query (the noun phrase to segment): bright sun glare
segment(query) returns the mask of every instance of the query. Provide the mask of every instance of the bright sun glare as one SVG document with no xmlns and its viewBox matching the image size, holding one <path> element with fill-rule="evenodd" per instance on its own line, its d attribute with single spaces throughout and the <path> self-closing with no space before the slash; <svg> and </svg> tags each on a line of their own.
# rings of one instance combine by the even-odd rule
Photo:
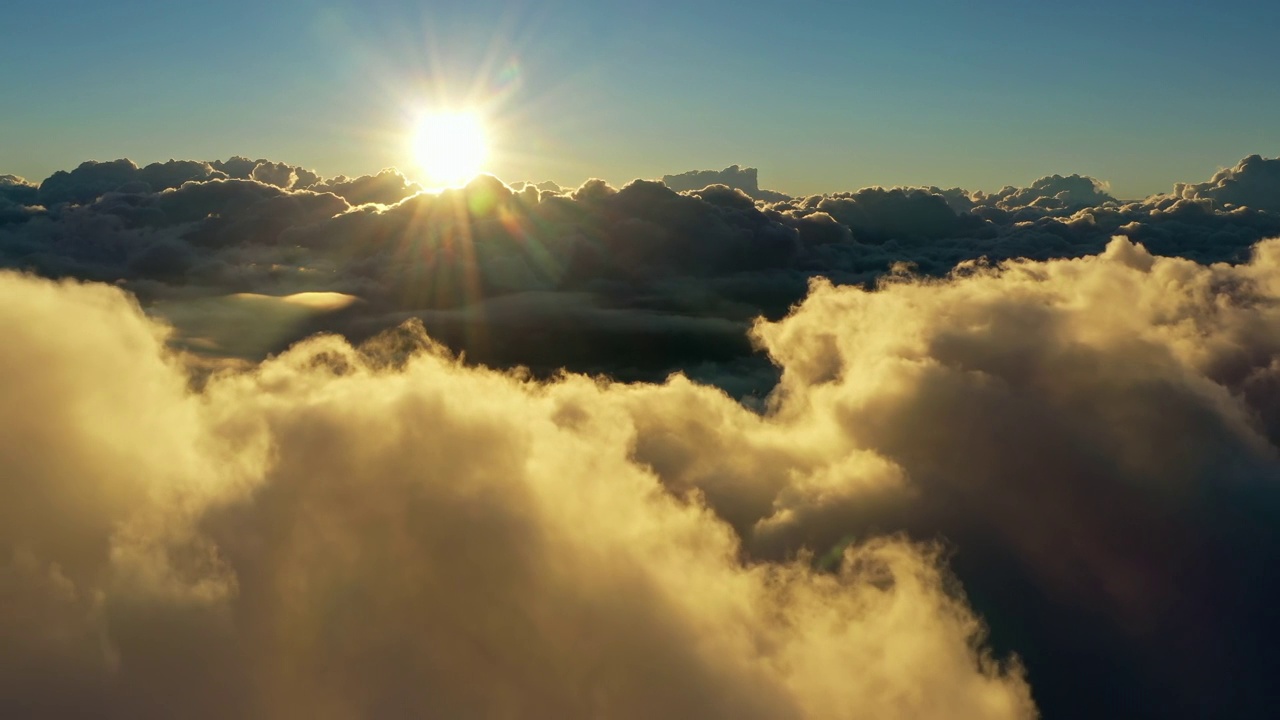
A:
<svg viewBox="0 0 1280 720">
<path fill-rule="evenodd" d="M 419 123 L 414 134 L 414 158 L 419 167 L 429 181 L 444 186 L 459 186 L 469 181 L 482 171 L 488 153 L 486 135 L 483 124 L 475 114 L 466 112 L 443 112 L 426 115 Z"/>
</svg>

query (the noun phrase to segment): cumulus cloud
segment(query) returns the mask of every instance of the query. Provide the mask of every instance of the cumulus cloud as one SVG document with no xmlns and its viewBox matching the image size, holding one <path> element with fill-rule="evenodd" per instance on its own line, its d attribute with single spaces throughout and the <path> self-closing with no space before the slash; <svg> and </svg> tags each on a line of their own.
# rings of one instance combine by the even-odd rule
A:
<svg viewBox="0 0 1280 720">
<path fill-rule="evenodd" d="M 1280 159 L 1265 159 L 1258 155 L 1252 155 L 1240 161 L 1236 166 L 1219 171 L 1208 182 L 1197 184 L 1178 184 L 1173 194 L 1183 198 L 1208 200 L 1219 206 L 1228 207 L 1237 206 L 1280 213 Z"/>
<path fill-rule="evenodd" d="M 1074 210 L 1085 207 L 1093 207 L 1115 202 L 1115 198 L 1105 192 L 1105 184 L 1096 179 L 1075 174 L 1066 177 L 1057 174 L 1038 179 L 1026 188 L 1006 187 L 989 196 L 978 195 L 982 203 L 1008 210 L 1016 210 L 1028 207 L 1049 210 Z"/>
<path fill-rule="evenodd" d="M 409 181 L 395 169 L 385 169 L 376 175 L 348 179 L 344 176 L 310 185 L 303 188 L 317 192 L 329 192 L 343 198 L 353 205 L 372 203 L 385 204 L 393 204 L 421 191 L 421 187 Z"/>
<path fill-rule="evenodd" d="M 847 544 L 825 570 L 803 559 L 747 562 L 739 538 L 707 505 L 663 491 L 664 478 L 635 455 L 649 429 L 628 416 L 673 394 L 706 411 L 744 419 L 739 406 L 717 391 L 683 382 L 660 386 L 613 386 L 574 376 L 549 383 L 463 366 L 411 326 L 357 349 L 335 337 L 314 338 L 249 371 L 217 375 L 194 392 L 156 325 L 120 289 L 0 273 L 0 402 L 26 411 L 5 415 L 0 440 L 7 467 L 0 488 L 0 585 L 7 603 L 0 618 L 1 704 L 10 715 L 122 717 L 437 716 L 460 717 L 846 717 L 851 708 L 879 717 L 1031 717 L 1036 713 L 1019 667 L 982 649 L 982 627 L 956 588 L 936 547 L 894 535 Z"/>
<path fill-rule="evenodd" d="M 704 502 L 736 529 L 752 557 L 774 559 L 835 551 L 852 541 L 901 531 L 918 538 L 944 538 L 955 550 L 952 564 L 1000 643 L 1015 647 L 1026 657 L 1035 694 L 1048 714 L 1072 717 L 1117 711 L 1148 717 L 1260 714 L 1276 701 L 1265 671 L 1275 662 L 1273 605 L 1280 595 L 1280 579 L 1271 568 L 1280 489 L 1274 359 L 1280 348 L 1275 298 L 1280 240 L 1259 245 L 1249 265 L 1210 265 L 1159 257 L 1120 237 L 1098 255 L 1078 259 L 963 266 L 945 280 L 890 278 L 874 291 L 819 282 L 795 313 L 779 323 L 760 323 L 753 334 L 782 368 L 782 381 L 763 416 L 726 404 L 681 381 L 622 395 L 638 431 L 634 457 L 656 470 L 671 493 Z"/>
<path fill-rule="evenodd" d="M 171 160 L 165 163 L 153 163 L 141 168 L 126 158 L 107 162 L 88 161 L 71 171 L 58 171 L 42 182 L 39 191 L 40 202 L 46 206 L 62 203 L 89 203 L 107 192 L 155 192 L 180 186 L 185 182 L 207 180 L 226 176 L 205 162 Z"/>
<path fill-rule="evenodd" d="M 36 198 L 43 205 L 50 206 L 66 203 L 83 204 L 90 203 L 108 193 L 144 194 L 179 188 L 186 183 L 223 179 L 248 180 L 286 190 L 308 190 L 319 193 L 332 193 L 355 205 L 369 203 L 392 204 L 421 191 L 420 186 L 410 182 L 395 169 L 387 169 L 374 176 L 323 178 L 304 168 L 262 159 L 252 160 L 241 157 L 234 157 L 226 161 L 205 162 L 172 160 L 140 167 L 126 159 L 104 162 L 88 161 L 71 171 L 58 171 L 41 183 Z M 4 175 L 3 192 L 6 199 L 15 201 L 12 190 L 21 186 L 21 179 Z"/>
<path fill-rule="evenodd" d="M 38 187 L 30 183 L 23 178 L 13 175 L 0 175 L 0 197 L 7 202 L 18 205 L 36 205 L 38 200 Z"/>
<path fill-rule="evenodd" d="M 30 183 L 23 178 L 13 175 L 0 175 L 0 225 L 10 222 L 20 222 L 26 220 L 28 216 L 39 210 L 38 201 L 38 187 Z"/>
<path fill-rule="evenodd" d="M 775 191 L 760 189 L 758 181 L 758 168 L 743 168 L 737 165 L 733 165 L 720 171 L 706 170 L 664 175 L 661 181 L 675 191 L 693 191 L 716 185 L 721 185 L 741 191 L 752 199 L 770 202 L 789 199 L 787 195 Z"/>
<path fill-rule="evenodd" d="M 957 214 L 942 195 L 919 189 L 902 189 L 867 188 L 853 193 L 839 193 L 819 198 L 813 206 L 816 211 L 828 214 L 842 224 L 850 228 L 856 238 L 866 242 L 881 243 L 895 238 L 912 239 L 935 239 L 962 234 L 966 219 L 972 219 L 970 227 L 980 226 L 982 221 Z"/>
</svg>

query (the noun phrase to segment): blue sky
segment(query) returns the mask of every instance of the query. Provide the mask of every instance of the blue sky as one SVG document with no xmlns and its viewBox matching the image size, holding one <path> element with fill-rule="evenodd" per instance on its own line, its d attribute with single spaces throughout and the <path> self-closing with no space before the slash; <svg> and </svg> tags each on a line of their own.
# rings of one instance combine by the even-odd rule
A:
<svg viewBox="0 0 1280 720">
<path fill-rule="evenodd" d="M 1197 181 L 1248 154 L 1280 155 L 1280 94 L 1274 90 L 1280 5 L 1254 2 L 898 3 L 620 2 L 343 2 L 97 3 L 50 0 L 7 7 L 0 35 L 0 171 L 37 179 L 86 159 L 214 159 L 239 154 L 303 164 L 327 175 L 366 173 L 406 163 L 404 137 L 415 111 L 442 99 L 483 104 L 499 147 L 488 169 L 504 179 L 551 179 L 569 185 L 597 175 L 613 182 L 738 163 L 760 167 L 762 185 L 794 193 L 850 189 L 872 184 L 933 184 L 991 190 L 1056 172 L 1090 174 L 1111 182 L 1113 193 L 1130 198 L 1168 189 L 1174 181 Z"/>
</svg>

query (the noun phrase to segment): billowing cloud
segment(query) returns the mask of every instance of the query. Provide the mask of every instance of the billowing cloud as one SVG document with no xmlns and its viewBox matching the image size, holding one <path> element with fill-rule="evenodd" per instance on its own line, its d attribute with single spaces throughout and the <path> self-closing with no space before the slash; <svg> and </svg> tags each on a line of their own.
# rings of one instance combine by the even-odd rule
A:
<svg viewBox="0 0 1280 720">
<path fill-rule="evenodd" d="M 983 204 L 1014 211 L 1026 207 L 1048 210 L 1076 210 L 1086 207 L 1095 207 L 1116 201 L 1104 190 L 1104 184 L 1096 179 L 1073 174 L 1069 176 L 1054 175 L 1038 179 L 1026 188 L 1007 187 L 989 196 L 977 196 Z"/>
<path fill-rule="evenodd" d="M 42 182 L 39 191 L 40 202 L 47 206 L 63 203 L 88 203 L 108 192 L 156 192 L 177 187 L 188 181 L 199 181 L 227 177 L 207 163 L 191 161 L 169 161 L 165 163 L 153 163 L 142 168 L 126 159 L 107 162 L 87 161 L 70 172 L 58 171 Z"/>
<path fill-rule="evenodd" d="M 1260 245 L 1251 264 L 1234 267 L 1158 257 L 1119 238 L 1102 254 L 1081 259 L 962 268 L 947 282 L 892 282 L 875 292 L 817 284 L 802 308 L 781 324 L 759 326 L 758 337 L 783 368 L 776 413 L 846 443 L 854 457 L 839 469 L 853 478 L 834 483 L 828 464 L 800 476 L 790 469 L 766 511 L 752 514 L 737 506 L 746 494 L 727 495 L 750 546 L 768 554 L 800 545 L 827 547 L 845 537 L 903 529 L 920 536 L 942 535 L 955 544 L 955 568 L 1000 637 L 1026 648 L 1033 686 L 1043 705 L 1070 716 L 1112 711 L 1124 697 L 1143 697 L 1144 713 L 1171 718 L 1199 707 L 1204 714 L 1250 715 L 1274 701 L 1259 670 L 1274 661 L 1273 650 L 1247 637 L 1274 633 L 1271 615 L 1280 580 L 1270 567 L 1280 483 L 1274 385 L 1280 341 L 1276 311 L 1277 240 Z M 876 479 L 885 494 L 873 503 L 851 497 L 853 488 Z M 682 483 L 698 487 L 701 475 L 678 465 Z M 716 488 L 738 484 L 712 474 Z M 768 465 L 748 462 L 746 476 Z"/>
<path fill-rule="evenodd" d="M 819 198 L 813 207 L 816 211 L 828 214 L 853 231 L 855 239 L 877 244 L 896 238 L 939 239 L 963 234 L 966 225 L 977 230 L 983 223 L 975 217 L 958 215 L 943 196 L 925 190 L 896 188 L 867 188 L 854 193 L 840 193 Z"/>
<path fill-rule="evenodd" d="M 394 204 L 421 191 L 421 187 L 409 181 L 395 169 L 385 169 L 376 175 L 351 178 L 340 176 L 334 179 L 315 183 L 304 188 L 316 192 L 328 192 L 343 198 L 353 205 L 370 203 L 387 204 Z"/>
<path fill-rule="evenodd" d="M 635 454 L 651 431 L 627 416 L 672 395 L 743 423 L 743 410 L 720 392 L 686 383 L 629 389 L 570 376 L 548 384 L 460 365 L 411 326 L 357 350 L 336 337 L 312 339 L 250 371 L 213 376 L 195 393 L 157 327 L 118 288 L 51 281 L 0 273 L 0 403 L 25 410 L 4 415 L 0 438 L 6 469 L 0 489 L 0 587 L 7 602 L 0 618 L 0 704 L 6 715 L 124 717 L 383 717 L 391 715 L 466 717 L 846 717 L 851 708 L 879 717 L 1027 718 L 1035 712 L 1018 665 L 997 662 L 981 645 L 982 630 L 932 546 L 892 535 L 848 545 L 824 571 L 803 560 L 746 562 L 738 536 L 706 506 L 663 492 L 663 480 Z"/>
<path fill-rule="evenodd" d="M 1280 159 L 1265 159 L 1257 155 L 1252 155 L 1240 161 L 1236 166 L 1219 171 L 1208 182 L 1197 184 L 1179 184 L 1173 193 L 1181 198 L 1210 200 L 1219 207 L 1245 207 L 1273 212 L 1280 212 Z"/>
</svg>

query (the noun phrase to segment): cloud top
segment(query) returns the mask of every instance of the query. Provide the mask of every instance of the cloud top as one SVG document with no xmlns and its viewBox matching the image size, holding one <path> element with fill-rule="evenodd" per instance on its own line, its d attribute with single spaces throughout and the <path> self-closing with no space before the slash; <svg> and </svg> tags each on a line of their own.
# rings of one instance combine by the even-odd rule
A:
<svg viewBox="0 0 1280 720">
<path fill-rule="evenodd" d="M 998 665 L 980 646 L 981 626 L 950 586 L 935 549 L 896 537 L 848 546 L 833 573 L 817 572 L 801 561 L 742 564 L 737 536 L 709 510 L 662 493 L 659 477 L 630 456 L 634 427 L 586 420 L 599 414 L 626 417 L 615 391 L 576 377 L 545 386 L 460 365 L 411 330 L 425 349 L 390 365 L 385 347 L 358 350 L 335 338 L 314 339 L 246 374 L 217 377 L 194 395 L 161 342 L 163 334 L 117 289 L 0 274 L 0 324 L 23 351 L 4 355 L 2 391 L 6 407 L 21 402 L 34 411 L 0 433 L 10 465 L 3 488 L 6 598 L 4 707 L 19 714 L 115 717 L 443 714 L 453 717 L 655 717 L 842 717 L 853 706 L 887 717 L 1032 717 L 1034 706 L 1016 665 Z M 46 333 L 54 323 L 93 326 L 93 333 Z M 684 387 L 728 411 L 732 403 L 714 391 Z"/>
</svg>

